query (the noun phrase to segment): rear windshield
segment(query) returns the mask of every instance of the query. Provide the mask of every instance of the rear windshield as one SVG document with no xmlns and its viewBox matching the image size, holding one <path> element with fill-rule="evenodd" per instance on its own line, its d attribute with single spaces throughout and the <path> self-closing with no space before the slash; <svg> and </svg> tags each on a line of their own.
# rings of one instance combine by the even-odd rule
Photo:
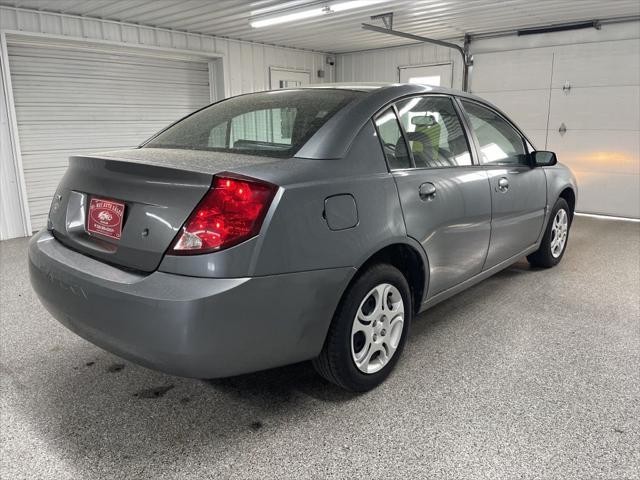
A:
<svg viewBox="0 0 640 480">
<path fill-rule="evenodd" d="M 163 132 L 144 145 L 144 147 L 189 149 L 218 151 L 278 157 L 292 157 L 304 144 L 329 118 L 346 105 L 364 94 L 358 91 L 331 89 L 309 89 L 273 91 L 239 96 L 209 106 L 185 118 Z"/>
</svg>

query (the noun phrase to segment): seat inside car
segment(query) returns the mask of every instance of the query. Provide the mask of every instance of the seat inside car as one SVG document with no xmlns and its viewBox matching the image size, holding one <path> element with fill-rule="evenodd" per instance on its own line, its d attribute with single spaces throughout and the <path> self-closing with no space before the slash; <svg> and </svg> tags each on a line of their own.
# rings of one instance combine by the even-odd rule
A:
<svg viewBox="0 0 640 480">
<path fill-rule="evenodd" d="M 436 120 L 432 115 L 428 115 L 431 121 L 421 125 L 416 125 L 415 132 L 406 132 L 411 145 L 417 167 L 438 168 L 454 166 L 458 164 L 455 159 L 467 152 L 468 148 L 457 117 L 452 115 L 445 111 L 440 111 L 440 121 Z"/>
</svg>

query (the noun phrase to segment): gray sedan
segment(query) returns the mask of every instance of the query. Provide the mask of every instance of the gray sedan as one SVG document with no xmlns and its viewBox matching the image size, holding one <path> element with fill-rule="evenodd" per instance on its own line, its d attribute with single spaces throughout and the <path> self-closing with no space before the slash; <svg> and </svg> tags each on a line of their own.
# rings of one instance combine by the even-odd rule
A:
<svg viewBox="0 0 640 480">
<path fill-rule="evenodd" d="M 333 85 L 241 95 L 210 105 L 169 126 L 136 149 L 73 157 L 51 204 L 47 229 L 32 237 L 29 248 L 31 282 L 43 305 L 66 327 L 99 346 L 142 365 L 183 376 L 210 378 L 241 374 L 311 359 L 320 375 L 346 389 L 363 392 L 383 382 L 399 359 L 413 316 L 527 256 L 532 265 L 551 268 L 562 259 L 578 193 L 574 176 L 549 152 L 536 150 L 526 136 L 498 109 L 479 98 L 460 92 L 418 85 Z"/>
</svg>

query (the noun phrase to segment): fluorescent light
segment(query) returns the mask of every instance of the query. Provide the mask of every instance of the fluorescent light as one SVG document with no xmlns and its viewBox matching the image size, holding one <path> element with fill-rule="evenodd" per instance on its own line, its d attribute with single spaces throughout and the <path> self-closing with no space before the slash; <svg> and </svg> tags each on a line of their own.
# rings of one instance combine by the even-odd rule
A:
<svg viewBox="0 0 640 480">
<path fill-rule="evenodd" d="M 334 4 L 329 7 L 333 12 L 339 12 L 357 8 L 360 8 L 372 5 L 380 2 L 380 0 L 376 1 L 377 0 L 351 0 L 353 1 L 348 1 Z"/>
<path fill-rule="evenodd" d="M 341 2 L 333 4 L 327 4 L 321 7 L 310 9 L 296 11 L 279 15 L 260 18 L 254 20 L 250 20 L 250 26 L 253 28 L 259 28 L 316 17 L 369 6 L 378 3 L 384 0 L 353 0 L 351 1 Z"/>
<path fill-rule="evenodd" d="M 323 15 L 325 13 L 323 8 L 315 8 L 317 9 L 308 10 L 267 18 L 260 20 L 250 21 L 250 26 L 253 28 L 258 28 L 275 25 L 288 22 L 310 18 Z"/>
</svg>

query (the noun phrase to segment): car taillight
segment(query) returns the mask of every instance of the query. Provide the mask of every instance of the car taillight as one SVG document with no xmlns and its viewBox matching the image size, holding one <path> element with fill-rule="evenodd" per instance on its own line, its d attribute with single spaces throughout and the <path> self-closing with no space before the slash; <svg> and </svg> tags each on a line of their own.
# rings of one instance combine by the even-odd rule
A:
<svg viewBox="0 0 640 480">
<path fill-rule="evenodd" d="M 188 219 L 169 250 L 170 254 L 197 254 L 220 250 L 240 243 L 258 234 L 267 211 L 277 190 L 277 186 L 251 178 L 236 176 L 221 175 L 214 178 L 212 187 L 202 199 Z"/>
</svg>

